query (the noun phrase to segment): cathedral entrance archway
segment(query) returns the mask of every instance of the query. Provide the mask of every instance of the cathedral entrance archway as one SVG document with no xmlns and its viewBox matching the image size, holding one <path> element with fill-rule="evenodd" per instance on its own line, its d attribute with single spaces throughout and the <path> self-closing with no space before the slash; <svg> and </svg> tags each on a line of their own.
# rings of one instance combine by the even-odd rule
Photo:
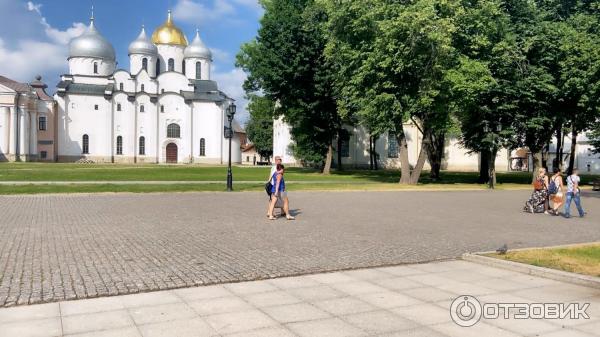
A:
<svg viewBox="0 0 600 337">
<path fill-rule="evenodd" d="M 169 163 L 177 163 L 178 153 L 178 149 L 177 145 L 173 143 L 169 143 L 166 147 L 166 162 Z"/>
</svg>

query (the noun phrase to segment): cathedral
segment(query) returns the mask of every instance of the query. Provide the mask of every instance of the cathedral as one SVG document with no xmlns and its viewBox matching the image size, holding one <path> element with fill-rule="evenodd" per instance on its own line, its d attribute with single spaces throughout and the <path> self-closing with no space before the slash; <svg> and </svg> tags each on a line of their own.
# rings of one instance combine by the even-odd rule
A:
<svg viewBox="0 0 600 337">
<path fill-rule="evenodd" d="M 226 162 L 228 157 L 227 121 L 226 110 L 235 102 L 219 89 L 217 83 L 211 79 L 212 53 L 202 41 L 198 31 L 190 44 L 183 31 L 175 25 L 170 10 L 166 22 L 157 28 L 149 38 L 143 26 L 139 35 L 129 46 L 129 70 L 117 69 L 115 50 L 109 41 L 101 35 L 95 24 L 93 14 L 89 26 L 83 34 L 70 42 L 68 59 L 69 73 L 62 75 L 54 97 L 57 103 L 56 131 L 57 153 L 56 159 L 61 162 L 88 161 L 99 163 L 205 163 L 219 164 Z M 234 120 L 235 135 L 232 140 L 232 162 L 241 162 L 240 136 L 243 131 Z"/>
</svg>

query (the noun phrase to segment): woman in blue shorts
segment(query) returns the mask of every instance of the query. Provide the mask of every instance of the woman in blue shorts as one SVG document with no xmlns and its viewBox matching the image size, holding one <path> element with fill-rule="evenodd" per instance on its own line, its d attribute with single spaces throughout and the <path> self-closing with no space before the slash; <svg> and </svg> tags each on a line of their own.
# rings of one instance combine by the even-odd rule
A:
<svg viewBox="0 0 600 337">
<path fill-rule="evenodd" d="M 281 164 L 277 164 L 275 173 L 271 177 L 272 190 L 271 201 L 269 208 L 269 220 L 275 220 L 276 218 L 273 214 L 274 208 L 279 198 L 283 202 L 284 208 L 284 212 L 288 220 L 294 220 L 295 218 L 289 214 L 289 201 L 287 196 L 287 192 L 285 187 L 284 172 L 284 166 Z"/>
</svg>

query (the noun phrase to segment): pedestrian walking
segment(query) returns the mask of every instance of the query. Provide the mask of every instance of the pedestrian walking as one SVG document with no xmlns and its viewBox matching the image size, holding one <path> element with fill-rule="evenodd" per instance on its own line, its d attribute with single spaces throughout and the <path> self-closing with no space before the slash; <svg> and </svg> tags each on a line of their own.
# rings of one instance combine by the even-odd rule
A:
<svg viewBox="0 0 600 337">
<path fill-rule="evenodd" d="M 275 220 L 276 218 L 273 214 L 274 209 L 277 202 L 280 201 L 283 203 L 284 214 L 288 220 L 295 220 L 295 218 L 289 214 L 289 202 L 286 189 L 284 175 L 284 167 L 281 163 L 276 166 L 276 171 L 273 175 L 271 180 L 273 185 L 269 210 L 269 220 Z"/>
<path fill-rule="evenodd" d="M 274 159 L 274 163 L 271 168 L 270 171 L 265 188 L 269 196 L 269 201 L 267 207 L 267 218 L 271 214 L 269 210 L 272 198 L 272 188 L 273 190 L 272 179 L 274 174 L 277 170 L 277 165 L 281 165 L 282 164 L 282 160 L 280 156 L 275 156 Z"/>
<path fill-rule="evenodd" d="M 578 169 L 574 169 L 571 175 L 567 177 L 567 192 L 565 208 L 565 218 L 570 218 L 570 211 L 571 201 L 574 201 L 580 217 L 584 217 L 585 213 L 581 205 L 580 190 L 579 186 L 580 182 L 580 178 L 578 175 Z"/>
<path fill-rule="evenodd" d="M 526 203 L 524 207 L 524 212 L 535 213 L 544 213 L 548 214 L 547 210 L 548 196 L 548 179 L 545 168 L 539 168 L 538 173 L 535 180 L 533 184 L 534 190 L 530 198 Z"/>
<path fill-rule="evenodd" d="M 564 185 L 561 171 L 559 167 L 555 167 L 553 170 L 553 175 L 550 180 L 548 191 L 550 200 L 552 201 L 552 209 L 548 212 L 554 216 L 558 216 L 560 207 L 564 204 Z"/>
</svg>

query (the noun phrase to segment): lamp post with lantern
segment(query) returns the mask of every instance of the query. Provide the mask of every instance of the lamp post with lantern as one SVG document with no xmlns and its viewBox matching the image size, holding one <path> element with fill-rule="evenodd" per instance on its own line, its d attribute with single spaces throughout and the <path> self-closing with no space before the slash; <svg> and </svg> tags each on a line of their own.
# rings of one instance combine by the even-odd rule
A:
<svg viewBox="0 0 600 337">
<path fill-rule="evenodd" d="M 233 191 L 232 182 L 233 178 L 232 177 L 231 156 L 232 150 L 232 139 L 234 134 L 232 124 L 236 110 L 236 106 L 232 103 L 227 107 L 226 112 L 226 116 L 228 120 L 228 127 L 225 128 L 225 137 L 228 138 L 229 147 L 228 150 L 228 160 L 227 183 L 227 191 L 229 192 Z"/>
</svg>

